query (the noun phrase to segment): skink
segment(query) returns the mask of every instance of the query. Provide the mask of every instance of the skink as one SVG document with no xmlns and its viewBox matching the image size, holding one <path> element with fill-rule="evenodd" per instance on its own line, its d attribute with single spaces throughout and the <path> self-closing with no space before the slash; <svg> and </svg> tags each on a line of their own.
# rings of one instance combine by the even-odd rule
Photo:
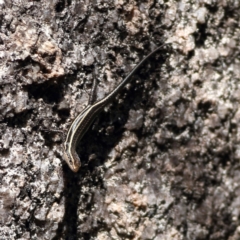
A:
<svg viewBox="0 0 240 240">
<path fill-rule="evenodd" d="M 142 65 L 145 61 L 162 48 L 162 45 L 150 53 L 134 67 L 124 80 L 121 81 L 119 85 L 106 96 L 102 99 L 98 101 L 93 104 L 89 105 L 75 118 L 68 131 L 64 145 L 64 151 L 63 156 L 68 165 L 73 172 L 77 172 L 81 166 L 81 162 L 76 150 L 77 145 L 83 137 L 85 133 L 86 133 L 96 117 L 104 108 L 107 104 L 111 102 L 115 97 L 124 87 L 131 79 L 131 78 Z"/>
</svg>

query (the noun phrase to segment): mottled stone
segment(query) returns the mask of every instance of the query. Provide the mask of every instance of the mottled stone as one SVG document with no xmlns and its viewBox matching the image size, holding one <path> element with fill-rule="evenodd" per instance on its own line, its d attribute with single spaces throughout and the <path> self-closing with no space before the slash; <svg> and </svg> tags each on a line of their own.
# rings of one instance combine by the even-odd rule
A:
<svg viewBox="0 0 240 240">
<path fill-rule="evenodd" d="M 239 206 L 240 110 L 239 69 L 239 1 L 218 1 L 206 0 L 191 2 L 185 0 L 175 1 L 129 1 L 123 0 L 111 1 L 105 0 L 85 1 L 0 1 L 0 133 L 0 239 L 178 239 L 220 239 L 239 240 L 240 213 Z M 164 43 L 169 44 L 147 61 L 132 80 L 101 113 L 78 145 L 77 152 L 83 164 L 78 173 L 71 173 L 64 161 L 62 143 L 73 120 L 87 105 L 94 79 L 97 79 L 96 100 L 100 100 L 113 90 L 138 62 L 152 50 Z"/>
<path fill-rule="evenodd" d="M 130 110 L 129 114 L 129 118 L 127 124 L 126 122 L 125 128 L 129 130 L 133 130 L 135 129 L 137 130 L 141 128 L 143 123 L 143 111 L 139 110 L 138 111 Z"/>
</svg>

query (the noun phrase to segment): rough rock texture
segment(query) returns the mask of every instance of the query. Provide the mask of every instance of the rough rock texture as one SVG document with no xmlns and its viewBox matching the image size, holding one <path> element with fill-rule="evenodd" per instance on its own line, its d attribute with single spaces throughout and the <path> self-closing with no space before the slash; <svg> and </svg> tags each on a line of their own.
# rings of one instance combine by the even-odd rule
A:
<svg viewBox="0 0 240 240">
<path fill-rule="evenodd" d="M 155 240 L 166 239 L 212 239 L 235 240 L 240 239 L 240 60 L 239 54 L 240 18 L 240 0 L 159 1 L 109 0 L 82 1 L 72 0 L 34 1 L 0 0 L 0 171 L 0 239 L 151 239 Z M 86 106 L 94 77 L 98 77 L 97 99 L 101 99 L 116 86 L 143 57 L 163 42 L 170 44 L 148 61 L 112 104 L 103 111 L 79 146 L 78 152 L 83 165 L 78 173 L 72 173 L 62 158 L 62 142 L 72 119 Z M 63 134 L 50 130 L 59 129 Z"/>
</svg>

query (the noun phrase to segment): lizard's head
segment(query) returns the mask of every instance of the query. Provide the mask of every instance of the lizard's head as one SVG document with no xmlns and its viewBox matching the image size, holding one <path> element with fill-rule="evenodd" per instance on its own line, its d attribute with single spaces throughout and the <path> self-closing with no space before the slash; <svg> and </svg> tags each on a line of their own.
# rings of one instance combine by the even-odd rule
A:
<svg viewBox="0 0 240 240">
<path fill-rule="evenodd" d="M 70 149 L 68 145 L 69 144 L 65 142 L 64 144 L 64 148 L 63 157 L 66 162 L 70 168 L 73 172 L 78 172 L 79 168 L 81 167 L 81 163 L 80 159 L 77 154 L 76 151 Z"/>
</svg>

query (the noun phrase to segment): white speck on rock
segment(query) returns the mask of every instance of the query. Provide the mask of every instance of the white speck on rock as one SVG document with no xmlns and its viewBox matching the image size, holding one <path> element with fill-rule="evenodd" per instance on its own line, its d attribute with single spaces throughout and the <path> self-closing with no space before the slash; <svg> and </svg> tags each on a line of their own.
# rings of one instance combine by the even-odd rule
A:
<svg viewBox="0 0 240 240">
<path fill-rule="evenodd" d="M 206 20 L 207 13 L 207 9 L 204 7 L 199 8 L 196 12 L 196 17 L 198 22 L 202 24 L 204 24 Z"/>
</svg>

